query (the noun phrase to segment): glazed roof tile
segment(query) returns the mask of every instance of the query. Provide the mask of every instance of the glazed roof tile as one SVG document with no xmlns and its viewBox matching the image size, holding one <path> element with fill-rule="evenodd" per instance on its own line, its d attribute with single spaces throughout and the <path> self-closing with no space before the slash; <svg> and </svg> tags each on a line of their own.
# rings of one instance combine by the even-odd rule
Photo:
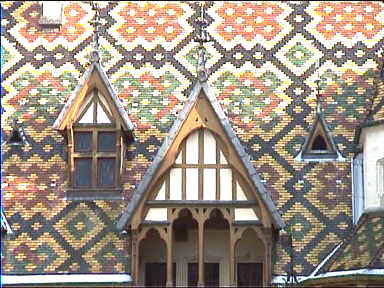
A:
<svg viewBox="0 0 384 288">
<path fill-rule="evenodd" d="M 317 272 L 316 275 L 332 272 L 365 269 L 380 269 L 384 268 L 384 208 L 378 208 L 376 209 L 369 209 L 364 212 L 354 230 L 348 238 L 344 241 L 340 247 Z"/>
</svg>

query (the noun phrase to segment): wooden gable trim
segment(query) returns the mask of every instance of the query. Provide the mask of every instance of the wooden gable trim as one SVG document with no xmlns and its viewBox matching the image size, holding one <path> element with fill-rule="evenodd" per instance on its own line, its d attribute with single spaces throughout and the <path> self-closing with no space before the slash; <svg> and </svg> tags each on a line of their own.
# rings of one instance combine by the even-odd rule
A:
<svg viewBox="0 0 384 288">
<path fill-rule="evenodd" d="M 262 183 L 260 178 L 256 170 L 250 161 L 250 157 L 245 151 L 236 135 L 233 131 L 228 119 L 217 100 L 209 88 L 207 83 L 197 82 L 193 88 L 188 100 L 184 105 L 184 109 L 179 114 L 158 152 L 128 204 L 116 224 L 118 230 L 124 230 L 127 224 L 133 225 L 139 223 L 139 217 L 143 210 L 145 199 L 149 199 L 148 196 L 149 191 L 153 191 L 157 181 L 171 166 L 177 157 L 178 148 L 186 136 L 190 134 L 193 130 L 201 128 L 206 128 L 214 132 L 219 135 L 221 140 L 226 139 L 225 141 L 232 145 L 226 145 L 230 151 L 231 157 L 238 158 L 231 166 L 242 166 L 241 173 L 247 181 L 251 185 L 253 193 L 260 204 L 262 218 L 270 223 L 265 222 L 267 226 L 273 224 L 276 229 L 284 228 L 285 224 L 280 215 L 269 194 Z M 205 119 L 207 114 L 205 108 L 210 107 L 209 111 L 215 116 L 211 119 Z M 198 104 L 203 102 L 199 96 L 205 99 L 205 104 Z M 219 132 L 215 131 L 217 129 L 211 127 L 217 127 Z M 141 210 L 141 213 L 137 213 L 137 210 Z M 204 94 L 200 93 L 204 90 Z"/>
<path fill-rule="evenodd" d="M 240 174 L 240 178 L 235 176 L 247 192 L 245 192 L 248 197 L 248 191 L 252 191 L 252 198 L 257 200 L 252 204 L 260 209 L 254 209 L 256 214 L 261 220 L 265 227 L 271 227 L 272 221 L 268 211 L 261 212 L 267 209 L 256 192 L 254 187 L 248 177 L 246 169 L 242 164 L 237 154 L 228 138 L 207 97 L 201 89 L 196 101 L 187 117 L 181 127 L 177 135 L 169 148 L 161 165 L 157 170 L 152 179 L 152 182 L 145 193 L 144 198 L 139 205 L 137 212 L 133 215 L 131 223 L 133 227 L 138 227 L 146 213 L 146 200 L 150 199 L 153 190 L 157 190 L 161 187 L 156 187 L 162 184 L 160 180 L 165 173 L 173 166 L 185 140 L 193 131 L 205 128 L 211 131 L 218 139 L 217 143 L 221 143 L 220 148 L 227 159 L 229 165 L 236 174 Z M 246 187 L 243 186 L 245 181 Z"/>
<path fill-rule="evenodd" d="M 65 130 L 67 126 L 71 126 L 75 120 L 79 110 L 82 104 L 85 100 L 88 94 L 92 92 L 93 89 L 97 88 L 104 97 L 116 121 L 119 122 L 123 129 L 132 133 L 134 127 L 129 118 L 128 115 L 117 97 L 104 71 L 99 63 L 93 63 L 85 74 L 80 82 L 63 108 L 58 117 L 53 125 L 53 128 L 59 130 Z M 100 98 L 98 102 L 102 102 Z M 118 118 L 121 121 L 117 121 Z"/>
</svg>

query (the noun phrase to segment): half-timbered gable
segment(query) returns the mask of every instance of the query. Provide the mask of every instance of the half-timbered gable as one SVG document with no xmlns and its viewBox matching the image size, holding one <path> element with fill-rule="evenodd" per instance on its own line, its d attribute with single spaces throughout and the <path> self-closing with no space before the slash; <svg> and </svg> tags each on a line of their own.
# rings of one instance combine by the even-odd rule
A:
<svg viewBox="0 0 384 288">
<path fill-rule="evenodd" d="M 132 265 L 137 284 L 145 284 L 144 270 L 149 268 L 144 260 L 139 263 L 139 259 L 148 259 L 149 263 L 161 263 L 162 256 L 158 255 L 157 260 L 150 257 L 152 253 L 141 247 L 156 233 L 163 243 L 163 258 L 166 253 L 167 275 L 159 278 L 167 279 L 168 286 L 172 284 L 176 268 L 176 285 L 215 283 L 222 285 L 235 284 L 235 272 L 241 273 L 240 269 L 255 270 L 246 272 L 255 274 L 254 279 L 264 284 L 269 283 L 271 278 L 271 250 L 278 231 L 285 225 L 250 160 L 233 131 L 228 120 L 206 82 L 197 82 L 183 110 L 175 122 L 152 164 L 138 188 L 136 196 L 130 203 L 117 224 L 118 229 L 130 229 L 133 253 Z M 253 264 L 240 266 L 240 255 L 236 255 L 236 246 L 245 235 L 250 238 L 244 240 L 250 253 L 256 251 L 258 256 L 250 259 Z M 189 256 L 178 242 L 179 237 L 191 245 Z M 220 244 L 214 240 L 214 231 L 226 239 Z M 205 264 L 211 261 L 208 255 L 214 258 L 218 268 Z M 219 271 L 214 276 L 205 273 L 207 268 Z M 212 245 L 219 245 L 222 251 L 214 248 L 208 249 Z M 248 234 L 247 230 L 252 230 L 255 234 Z M 193 267 L 197 269 L 197 273 L 192 273 Z M 193 238 L 197 241 L 187 242 Z"/>
</svg>

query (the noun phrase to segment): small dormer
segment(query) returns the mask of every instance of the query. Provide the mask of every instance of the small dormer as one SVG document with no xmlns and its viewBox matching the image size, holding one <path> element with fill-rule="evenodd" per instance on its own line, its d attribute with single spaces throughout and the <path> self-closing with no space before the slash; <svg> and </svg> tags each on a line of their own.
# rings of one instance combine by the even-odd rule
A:
<svg viewBox="0 0 384 288">
<path fill-rule="evenodd" d="M 298 161 L 318 162 L 331 161 L 345 161 L 341 154 L 338 150 L 331 133 L 329 128 L 324 118 L 323 114 L 321 110 L 320 104 L 319 102 L 317 106 L 316 117 L 314 123 L 311 128 L 310 132 L 305 141 L 303 145 L 301 150 L 295 159 Z"/>
<path fill-rule="evenodd" d="M 121 177 L 123 170 L 125 147 L 134 140 L 133 131 L 133 125 L 129 119 L 127 113 L 122 105 L 100 63 L 95 61 L 89 68 L 61 111 L 53 126 L 65 136 L 68 144 L 68 186 L 66 190 L 66 197 L 73 200 L 122 199 L 122 188 Z"/>
</svg>

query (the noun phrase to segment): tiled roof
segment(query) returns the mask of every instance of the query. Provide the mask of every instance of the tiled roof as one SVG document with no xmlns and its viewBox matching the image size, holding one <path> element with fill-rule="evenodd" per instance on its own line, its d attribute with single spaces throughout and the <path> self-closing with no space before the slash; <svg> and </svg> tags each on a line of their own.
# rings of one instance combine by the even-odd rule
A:
<svg viewBox="0 0 384 288">
<path fill-rule="evenodd" d="M 367 210 L 363 213 L 355 229 L 348 237 L 334 254 L 317 273 L 317 275 L 329 272 L 354 270 L 363 269 L 384 269 L 384 210 L 383 208 Z"/>
<path fill-rule="evenodd" d="M 8 244 L 8 252 L 2 268 L 5 274 L 86 273 L 130 273 L 130 253 L 125 236 L 116 233 L 116 223 L 138 187 L 180 112 L 184 107 L 195 84 L 196 72 L 196 44 L 193 35 L 200 12 L 196 2 L 168 1 L 150 2 L 99 1 L 101 25 L 99 41 L 102 66 L 124 109 L 135 126 L 136 141 L 127 146 L 122 178 L 124 201 L 69 201 L 64 199 L 68 176 L 65 138 L 52 125 L 90 66 L 88 55 L 93 49 L 91 21 L 95 13 L 87 1 L 63 1 L 63 21 L 59 31 L 44 31 L 40 25 L 41 7 L 39 1 L 1 1 L 1 98 L 2 102 L 1 135 L 9 136 L 14 118 L 23 128 L 31 145 L 19 147 L 4 145 L 2 153 L 2 200 L 14 233 Z M 308 275 L 314 268 L 352 228 L 351 161 L 339 162 L 307 163 L 294 161 L 315 116 L 315 81 L 319 79 L 324 101 L 324 116 L 341 153 L 348 161 L 354 156 L 354 130 L 367 117 L 381 61 L 379 54 L 384 42 L 384 4 L 379 1 L 207 1 L 206 6 L 207 31 L 213 40 L 205 45 L 207 52 L 207 68 L 211 71 L 208 81 L 235 134 L 262 180 L 284 222 L 292 232 L 296 263 L 294 269 L 298 275 Z M 274 274 L 281 275 L 290 267 L 289 249 L 277 246 L 274 259 Z M 384 104 L 380 99 L 375 106 L 379 116 Z"/>
</svg>

